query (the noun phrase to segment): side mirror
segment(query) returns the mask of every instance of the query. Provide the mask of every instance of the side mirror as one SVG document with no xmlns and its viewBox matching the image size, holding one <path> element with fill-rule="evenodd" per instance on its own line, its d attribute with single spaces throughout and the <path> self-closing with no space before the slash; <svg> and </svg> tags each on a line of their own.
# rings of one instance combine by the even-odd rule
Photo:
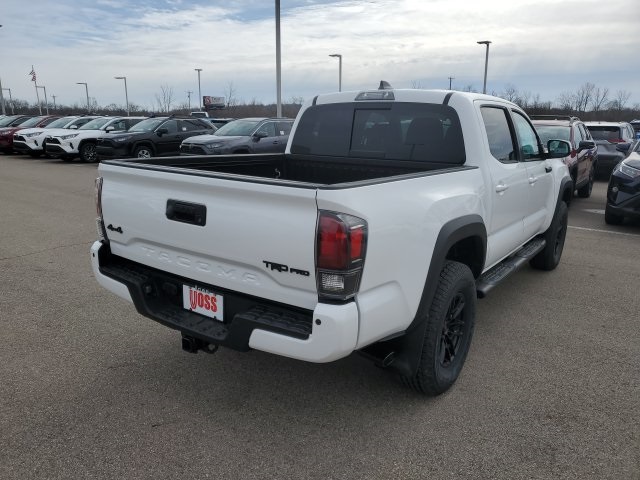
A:
<svg viewBox="0 0 640 480">
<path fill-rule="evenodd" d="M 253 134 L 253 138 L 257 141 L 258 141 L 262 138 L 266 138 L 268 135 L 267 133 L 263 131 L 260 131 Z"/>
<path fill-rule="evenodd" d="M 579 142 L 578 149 L 580 151 L 588 149 L 591 149 L 595 147 L 595 141 L 588 140 L 584 140 Z"/>
<path fill-rule="evenodd" d="M 115 127 L 111 125 L 112 126 L 107 126 L 105 130 L 107 132 L 111 132 L 115 130 Z"/>
<path fill-rule="evenodd" d="M 162 136 L 162 135 L 170 133 L 166 127 L 161 127 L 155 132 L 159 135 L 157 136 Z"/>
<path fill-rule="evenodd" d="M 547 158 L 562 158 L 570 155 L 571 150 L 571 146 L 569 142 L 564 140 L 549 140 L 547 143 L 547 147 L 548 153 Z"/>
<path fill-rule="evenodd" d="M 78 129 L 78 126 L 76 125 L 71 125 L 73 126 L 68 127 L 73 130 Z"/>
</svg>

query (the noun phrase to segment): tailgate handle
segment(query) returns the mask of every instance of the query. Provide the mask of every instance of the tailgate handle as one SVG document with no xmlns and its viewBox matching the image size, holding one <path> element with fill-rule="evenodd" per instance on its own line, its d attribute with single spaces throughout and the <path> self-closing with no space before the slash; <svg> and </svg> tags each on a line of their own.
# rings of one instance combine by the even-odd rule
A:
<svg viewBox="0 0 640 480">
<path fill-rule="evenodd" d="M 198 204 L 172 199 L 167 200 L 166 212 L 166 216 L 169 220 L 201 226 L 206 225 L 206 205 Z"/>
</svg>

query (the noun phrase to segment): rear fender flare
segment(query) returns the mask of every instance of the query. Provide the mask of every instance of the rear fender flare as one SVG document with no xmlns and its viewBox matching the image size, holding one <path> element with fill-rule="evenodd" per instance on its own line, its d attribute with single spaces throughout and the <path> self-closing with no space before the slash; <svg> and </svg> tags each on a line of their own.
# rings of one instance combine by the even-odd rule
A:
<svg viewBox="0 0 640 480">
<path fill-rule="evenodd" d="M 421 298 L 416 315 L 404 334 L 388 341 L 389 350 L 396 353 L 395 360 L 389 367 L 403 375 L 413 376 L 418 368 L 420 361 L 427 317 L 440 279 L 440 274 L 447 259 L 448 254 L 452 247 L 462 240 L 470 238 L 479 238 L 482 257 L 470 267 L 476 279 L 483 271 L 486 254 L 487 234 L 483 218 L 475 213 L 454 219 L 444 224 L 438 235 L 432 255 Z"/>
</svg>

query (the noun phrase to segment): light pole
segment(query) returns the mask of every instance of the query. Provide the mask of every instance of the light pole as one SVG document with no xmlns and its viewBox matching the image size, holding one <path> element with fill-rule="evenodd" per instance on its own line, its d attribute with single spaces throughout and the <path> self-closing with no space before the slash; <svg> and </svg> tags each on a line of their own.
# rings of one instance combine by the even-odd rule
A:
<svg viewBox="0 0 640 480">
<path fill-rule="evenodd" d="M 452 86 L 452 80 L 456 78 L 454 77 L 450 77 L 452 76 L 448 77 L 449 81 L 449 90 L 451 90 Z"/>
<path fill-rule="evenodd" d="M 281 87 L 281 49 L 280 26 L 280 0 L 275 0 L 275 10 L 276 32 L 276 73 L 277 93 L 277 108 L 276 117 L 282 117 L 282 110 Z"/>
<path fill-rule="evenodd" d="M 53 108 L 55 112 L 56 109 L 56 95 L 52 95 L 53 101 Z"/>
<path fill-rule="evenodd" d="M 1 79 L 0 82 L 0 100 L 2 116 L 6 114 L 5 105 L 3 94 L 3 90 L 1 84 Z M 0 25 L 0 29 L 2 26 L 3 25 Z"/>
<path fill-rule="evenodd" d="M 120 79 L 124 80 L 125 92 L 126 106 L 127 116 L 130 116 L 130 114 L 128 98 L 127 84 L 126 77 L 124 76 L 117 76 L 113 78 L 116 79 Z"/>
<path fill-rule="evenodd" d="M 48 101 L 46 91 L 46 87 L 44 86 L 38 86 L 35 88 L 42 88 L 44 91 L 45 100 L 45 104 L 46 114 L 49 115 Z"/>
<path fill-rule="evenodd" d="M 201 85 L 201 74 L 202 68 L 195 68 L 195 71 L 197 71 L 198 77 L 198 88 L 199 98 L 198 102 L 200 112 L 202 109 L 202 104 Z"/>
<path fill-rule="evenodd" d="M 12 115 L 14 115 L 14 106 L 12 100 L 11 89 L 9 88 L 2 88 L 3 92 L 5 90 L 9 92 L 9 101 L 11 108 Z M 4 97 L 2 99 L 4 102 Z M 3 106 L 4 108 L 4 105 Z"/>
<path fill-rule="evenodd" d="M 187 91 L 188 103 L 188 109 L 190 112 L 191 108 L 191 94 L 194 92 L 190 91 Z"/>
<path fill-rule="evenodd" d="M 476 43 L 486 45 L 485 69 L 484 74 L 483 94 L 486 94 L 487 72 L 488 65 L 489 45 L 492 42 L 488 40 L 482 40 L 484 41 L 479 41 Z"/>
<path fill-rule="evenodd" d="M 342 55 L 340 54 L 331 54 L 328 56 L 338 58 L 339 62 L 339 92 L 341 92 L 342 71 Z"/>
<path fill-rule="evenodd" d="M 85 86 L 87 103 L 87 110 L 89 114 L 90 112 L 90 107 L 88 90 L 88 86 L 86 82 L 75 82 L 78 84 L 83 85 Z"/>
</svg>

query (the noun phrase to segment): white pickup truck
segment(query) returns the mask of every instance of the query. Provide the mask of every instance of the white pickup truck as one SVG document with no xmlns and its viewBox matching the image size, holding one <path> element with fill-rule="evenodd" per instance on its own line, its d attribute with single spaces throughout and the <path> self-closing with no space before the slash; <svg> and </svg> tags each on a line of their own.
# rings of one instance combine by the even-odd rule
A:
<svg viewBox="0 0 640 480">
<path fill-rule="evenodd" d="M 464 363 L 474 329 L 476 300 L 524 264 L 550 271 L 558 265 L 565 240 L 568 206 L 573 188 L 567 168 L 559 159 L 570 152 L 569 142 L 554 140 L 544 147 L 526 114 L 515 104 L 492 96 L 449 91 L 395 90 L 382 82 L 378 90 L 320 95 L 305 103 L 297 116 L 284 154 L 267 154 L 116 160 L 102 162 L 96 185 L 98 239 L 91 248 L 93 272 L 101 285 L 132 303 L 141 314 L 181 332 L 184 350 L 214 353 L 220 345 L 242 351 L 254 349 L 312 362 L 330 362 L 358 351 L 399 375 L 405 384 L 427 395 L 441 394 L 455 382 Z"/>
</svg>

